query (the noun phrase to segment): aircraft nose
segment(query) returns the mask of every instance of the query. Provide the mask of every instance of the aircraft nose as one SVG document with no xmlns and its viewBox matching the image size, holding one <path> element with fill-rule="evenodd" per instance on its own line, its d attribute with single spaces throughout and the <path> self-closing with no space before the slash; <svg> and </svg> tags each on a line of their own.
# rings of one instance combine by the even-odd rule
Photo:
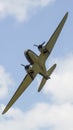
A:
<svg viewBox="0 0 73 130">
<path fill-rule="evenodd" d="M 24 53 L 25 56 L 28 52 L 28 50 L 25 50 Z"/>
</svg>

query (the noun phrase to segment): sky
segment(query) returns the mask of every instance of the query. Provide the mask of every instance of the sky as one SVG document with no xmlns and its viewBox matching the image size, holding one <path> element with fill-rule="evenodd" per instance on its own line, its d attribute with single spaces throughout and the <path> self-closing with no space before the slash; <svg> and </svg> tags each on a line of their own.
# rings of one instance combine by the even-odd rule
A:
<svg viewBox="0 0 73 130">
<path fill-rule="evenodd" d="M 0 0 L 0 130 L 6 130 L 4 129 L 11 130 L 73 130 L 73 1 L 71 0 L 16 0 Z M 41 78 L 42 77 L 38 75 L 32 83 L 22 95 L 9 110 L 6 114 L 2 115 L 2 113 L 5 107 L 22 81 L 26 74 L 26 72 L 22 66 L 21 65 L 22 63 L 26 65 L 29 64 L 24 55 L 24 51 L 28 49 L 30 49 L 37 53 L 39 56 L 39 52 L 37 48 L 32 45 L 36 44 L 40 44 L 44 41 L 48 41 L 54 31 L 65 14 L 67 12 L 69 12 L 67 21 L 66 22 L 61 33 L 51 54 L 46 63 L 46 66 L 48 70 L 54 63 L 58 64 L 55 70 L 51 76 L 51 79 L 47 81 L 43 89 L 40 93 L 37 92 Z"/>
</svg>

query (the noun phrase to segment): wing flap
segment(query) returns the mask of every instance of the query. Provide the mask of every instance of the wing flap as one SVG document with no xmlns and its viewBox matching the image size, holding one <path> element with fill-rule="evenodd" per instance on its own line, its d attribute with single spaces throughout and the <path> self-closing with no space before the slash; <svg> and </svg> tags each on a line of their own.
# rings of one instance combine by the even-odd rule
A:
<svg viewBox="0 0 73 130">
<path fill-rule="evenodd" d="M 13 104 L 20 96 L 25 90 L 33 80 L 30 76 L 31 75 L 27 74 L 20 85 L 18 89 L 17 89 L 15 93 L 7 105 L 2 113 L 3 114 L 7 112 L 8 110 Z"/>
</svg>

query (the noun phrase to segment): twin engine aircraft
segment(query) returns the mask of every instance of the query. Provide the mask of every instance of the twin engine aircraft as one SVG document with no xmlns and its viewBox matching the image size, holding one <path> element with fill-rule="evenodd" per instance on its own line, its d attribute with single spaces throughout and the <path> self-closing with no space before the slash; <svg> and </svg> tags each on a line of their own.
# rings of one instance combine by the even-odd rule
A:
<svg viewBox="0 0 73 130">
<path fill-rule="evenodd" d="M 28 61 L 29 61 L 30 65 L 28 65 L 24 66 L 22 63 L 22 65 L 25 69 L 27 73 L 25 77 L 22 82 L 18 88 L 9 102 L 2 113 L 2 114 L 6 113 L 9 109 L 20 96 L 26 89 L 29 86 L 36 76 L 38 74 L 42 75 L 42 80 L 38 89 L 38 92 L 40 92 L 47 80 L 50 79 L 50 76 L 55 69 L 56 68 L 56 64 L 54 64 L 48 71 L 46 68 L 45 63 L 51 52 L 54 46 L 61 31 L 66 21 L 68 15 L 68 11 L 63 18 L 53 34 L 47 43 L 46 42 L 46 45 L 44 41 L 43 43 L 39 45 L 34 45 L 37 46 L 39 51 L 40 51 L 40 54 L 39 55 L 35 54 L 32 50 L 28 50 L 25 52 L 24 53 L 25 56 Z"/>
</svg>

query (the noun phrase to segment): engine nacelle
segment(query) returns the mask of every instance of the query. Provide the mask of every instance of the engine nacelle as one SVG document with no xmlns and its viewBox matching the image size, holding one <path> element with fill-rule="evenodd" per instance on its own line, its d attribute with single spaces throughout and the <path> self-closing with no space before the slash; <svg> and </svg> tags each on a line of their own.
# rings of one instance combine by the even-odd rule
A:
<svg viewBox="0 0 73 130">
<path fill-rule="evenodd" d="M 31 69 L 33 68 L 29 66 L 29 68 L 26 67 L 26 70 L 28 74 L 29 74 L 32 79 L 34 79 L 34 75 L 33 77 L 34 71 Z M 28 65 L 27 64 L 27 66 L 28 66 Z"/>
<path fill-rule="evenodd" d="M 49 53 L 50 55 L 50 53 L 46 48 L 44 45 L 45 44 L 45 40 L 42 44 L 38 45 L 33 45 L 36 46 L 41 53 Z"/>
<path fill-rule="evenodd" d="M 33 72 L 32 67 L 29 65 L 25 65 L 21 64 L 25 69 L 28 74 L 30 75 L 32 79 L 34 79 L 34 75 L 33 77 L 34 71 Z"/>
<path fill-rule="evenodd" d="M 39 49 L 40 48 L 38 48 L 41 53 L 49 53 L 50 55 L 50 53 L 45 47 L 44 45 L 43 47 Z"/>
</svg>

